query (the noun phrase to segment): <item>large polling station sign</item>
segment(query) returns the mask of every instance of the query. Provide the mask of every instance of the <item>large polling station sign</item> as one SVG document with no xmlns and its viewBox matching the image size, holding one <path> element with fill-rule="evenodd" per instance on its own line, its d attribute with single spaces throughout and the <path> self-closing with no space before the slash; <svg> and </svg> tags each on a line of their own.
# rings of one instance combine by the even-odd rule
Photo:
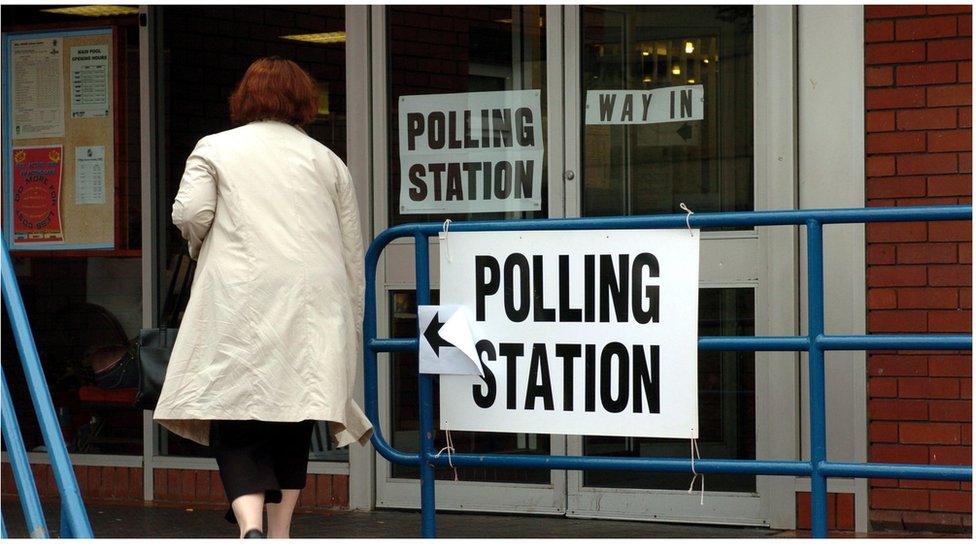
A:
<svg viewBox="0 0 976 549">
<path fill-rule="evenodd" d="M 440 380 L 440 425 L 447 430 L 678 438 L 698 438 L 697 331 L 699 244 L 698 230 L 671 230 L 532 231 L 528 232 L 459 232 L 441 236 L 450 239 L 441 245 L 441 302 L 466 309 L 483 375 L 441 375 Z"/>
<path fill-rule="evenodd" d="M 541 184 L 544 153 L 540 96 L 540 90 L 516 90 L 512 91 L 402 96 L 399 101 L 400 212 L 407 214 L 534 211 L 542 208 Z"/>
</svg>

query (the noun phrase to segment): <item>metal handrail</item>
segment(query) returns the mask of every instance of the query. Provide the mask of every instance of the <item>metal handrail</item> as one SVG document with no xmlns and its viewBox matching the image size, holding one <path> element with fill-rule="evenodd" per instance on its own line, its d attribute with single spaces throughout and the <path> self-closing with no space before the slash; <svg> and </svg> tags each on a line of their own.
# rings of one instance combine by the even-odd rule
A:
<svg viewBox="0 0 976 549">
<path fill-rule="evenodd" d="M 690 217 L 690 225 L 696 228 L 795 225 L 806 226 L 808 265 L 808 336 L 726 336 L 698 338 L 700 351 L 803 351 L 809 353 L 810 460 L 803 461 L 704 459 L 694 461 L 694 470 L 703 473 L 802 476 L 811 478 L 811 520 L 813 537 L 827 537 L 827 477 L 922 479 L 972 481 L 972 467 L 869 463 L 844 463 L 827 461 L 824 356 L 825 351 L 890 349 L 907 350 L 972 350 L 972 334 L 900 334 L 824 335 L 823 270 L 823 225 L 913 221 L 971 220 L 973 211 L 970 205 L 888 208 L 794 210 L 754 212 L 696 213 Z M 406 237 L 415 239 L 416 305 L 430 304 L 429 255 L 428 239 L 443 230 L 440 222 L 400 224 L 384 231 L 373 240 L 366 254 L 366 287 L 363 337 L 366 414 L 374 426 L 372 442 L 378 453 L 393 463 L 420 467 L 422 536 L 435 538 L 434 467 L 447 464 L 489 467 L 514 467 L 551 469 L 692 472 L 691 459 L 668 458 L 470 454 L 437 455 L 434 451 L 432 375 L 419 374 L 420 451 L 410 454 L 393 448 L 383 436 L 379 421 L 377 361 L 378 352 L 418 352 L 418 338 L 376 338 L 376 272 L 381 252 L 393 240 Z M 682 228 L 687 223 L 685 214 L 559 219 L 455 222 L 449 227 L 453 232 L 495 231 L 649 229 Z"/>
<path fill-rule="evenodd" d="M 18 352 L 61 500 L 60 538 L 93 538 L 93 533 L 47 385 L 6 242 L 0 232 L 2 244 L 2 296 L 14 336 Z M 3 402 L 0 420 L 25 518 L 31 537 L 49 537 L 48 531 L 16 417 L 4 375 L 0 376 Z"/>
</svg>

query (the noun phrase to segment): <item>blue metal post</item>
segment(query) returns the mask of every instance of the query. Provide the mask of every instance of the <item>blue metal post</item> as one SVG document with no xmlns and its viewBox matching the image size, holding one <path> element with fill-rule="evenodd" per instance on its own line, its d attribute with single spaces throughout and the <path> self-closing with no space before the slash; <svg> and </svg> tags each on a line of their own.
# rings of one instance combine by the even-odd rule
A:
<svg viewBox="0 0 976 549">
<path fill-rule="evenodd" d="M 826 459 L 825 369 L 824 364 L 824 352 L 820 340 L 824 333 L 823 287 L 823 230 L 819 221 L 811 220 L 807 222 L 808 307 L 809 371 L 810 458 L 811 468 L 811 522 L 813 538 L 827 538 L 827 491 L 826 478 L 820 470 L 820 466 Z"/>
<path fill-rule="evenodd" d="M 92 538 L 92 531 L 55 411 L 37 350 L 6 244 L 0 233 L 0 247 L 3 251 L 0 269 L 0 284 L 2 288 L 2 296 L 14 336 L 27 383 L 59 493 L 62 505 L 66 507 L 70 531 L 75 537 Z"/>
<path fill-rule="evenodd" d="M 422 521 L 421 532 L 423 538 L 436 538 L 435 505 L 435 464 L 428 459 L 433 453 L 434 432 L 433 423 L 433 383 L 432 376 L 428 374 L 419 374 L 419 409 L 420 449 L 421 516 Z M 429 249 L 427 235 L 418 232 L 415 236 L 416 301 L 418 306 L 430 304 L 429 261 Z M 418 334 L 424 329 L 418 325 Z"/>
<path fill-rule="evenodd" d="M 38 494 L 15 412 L 5 378 L 5 374 L 0 368 L 0 385 L 2 385 L 2 408 L 0 408 L 0 422 L 2 422 L 2 434 L 5 441 L 10 463 L 26 523 L 27 530 L 31 538 L 49 538 L 49 533 Z"/>
<path fill-rule="evenodd" d="M 68 508 L 64 505 L 60 505 L 60 519 L 59 538 L 70 538 L 74 537 L 71 532 L 70 523 L 70 519 L 68 516 Z"/>
</svg>

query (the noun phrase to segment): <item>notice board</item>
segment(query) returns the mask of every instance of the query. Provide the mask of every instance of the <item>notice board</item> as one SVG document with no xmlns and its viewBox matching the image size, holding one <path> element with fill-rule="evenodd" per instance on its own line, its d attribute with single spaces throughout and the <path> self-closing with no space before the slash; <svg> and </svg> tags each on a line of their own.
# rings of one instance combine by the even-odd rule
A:
<svg viewBox="0 0 976 549">
<path fill-rule="evenodd" d="M 85 28 L 8 33 L 3 36 L 3 68 L 2 75 L 4 108 L 3 131 L 3 235 L 10 250 L 81 250 L 116 249 L 118 167 L 122 161 L 117 150 L 117 49 L 113 28 Z"/>
</svg>

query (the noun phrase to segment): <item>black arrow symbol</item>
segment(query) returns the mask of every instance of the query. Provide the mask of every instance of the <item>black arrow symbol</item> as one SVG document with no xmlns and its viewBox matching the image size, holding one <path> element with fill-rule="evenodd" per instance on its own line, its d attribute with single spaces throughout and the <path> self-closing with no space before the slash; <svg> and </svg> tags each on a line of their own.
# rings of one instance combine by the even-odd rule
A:
<svg viewBox="0 0 976 549">
<path fill-rule="evenodd" d="M 687 142 L 691 139 L 692 135 L 692 128 L 689 124 L 685 123 L 675 132 Z"/>
<path fill-rule="evenodd" d="M 437 356 L 439 357 L 439 347 L 454 347 L 454 345 L 446 341 L 439 335 L 439 331 L 445 323 L 439 322 L 439 312 L 437 312 L 424 332 L 424 336 Z"/>
</svg>

